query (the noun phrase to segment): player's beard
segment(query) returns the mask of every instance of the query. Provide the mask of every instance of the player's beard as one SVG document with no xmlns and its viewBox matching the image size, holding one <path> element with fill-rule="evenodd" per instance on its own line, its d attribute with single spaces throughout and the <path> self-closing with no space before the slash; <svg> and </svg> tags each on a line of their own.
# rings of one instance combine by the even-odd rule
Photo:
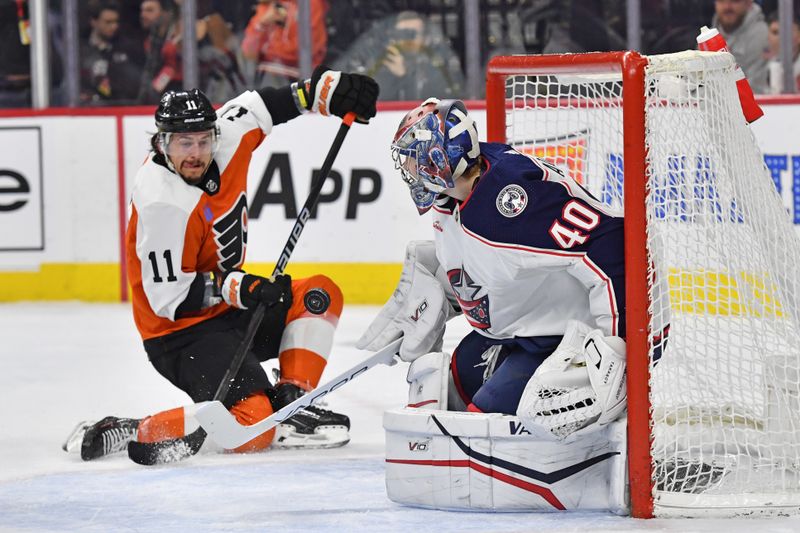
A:
<svg viewBox="0 0 800 533">
<path fill-rule="evenodd" d="M 194 162 L 182 161 L 179 170 L 180 175 L 188 184 L 195 185 L 201 181 L 210 165 L 210 159 L 206 164 L 199 160 L 198 160 Z"/>
</svg>

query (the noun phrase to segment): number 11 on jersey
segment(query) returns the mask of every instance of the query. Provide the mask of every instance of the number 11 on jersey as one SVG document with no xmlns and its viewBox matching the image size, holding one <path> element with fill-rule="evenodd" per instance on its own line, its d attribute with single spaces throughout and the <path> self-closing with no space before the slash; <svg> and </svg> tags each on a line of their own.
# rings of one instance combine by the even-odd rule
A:
<svg viewBox="0 0 800 533">
<path fill-rule="evenodd" d="M 171 254 L 171 250 L 165 250 L 162 255 L 166 263 L 167 273 L 166 282 L 172 282 L 177 281 L 177 277 L 175 276 L 174 271 Z M 151 251 L 148 255 L 152 268 L 154 274 L 153 281 L 157 283 L 163 282 L 165 280 L 160 276 L 159 272 L 157 256 L 155 251 Z"/>
</svg>

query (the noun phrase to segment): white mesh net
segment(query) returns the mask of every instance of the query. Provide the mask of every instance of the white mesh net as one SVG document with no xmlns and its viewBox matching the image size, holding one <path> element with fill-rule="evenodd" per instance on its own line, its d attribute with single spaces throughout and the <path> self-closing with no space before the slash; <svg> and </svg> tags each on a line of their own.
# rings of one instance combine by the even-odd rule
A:
<svg viewBox="0 0 800 533">
<path fill-rule="evenodd" d="M 777 509 L 800 511 L 800 316 L 800 243 L 748 126 L 743 119 L 734 82 L 732 57 L 727 54 L 687 52 L 647 58 L 645 115 L 647 162 L 647 241 L 649 264 L 650 354 L 653 480 L 656 514 L 703 515 L 695 509 L 723 515 Z M 623 134 L 621 69 L 589 74 L 558 68 L 556 74 L 509 75 L 506 84 L 506 136 L 509 143 L 563 168 L 605 203 L 619 208 L 623 205 Z"/>
</svg>

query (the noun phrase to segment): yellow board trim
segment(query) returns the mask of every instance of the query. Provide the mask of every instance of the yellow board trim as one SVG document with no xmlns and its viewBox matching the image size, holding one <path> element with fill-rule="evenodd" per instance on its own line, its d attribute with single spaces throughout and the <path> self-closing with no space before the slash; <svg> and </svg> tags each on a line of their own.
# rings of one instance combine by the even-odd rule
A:
<svg viewBox="0 0 800 533">
<path fill-rule="evenodd" d="M 735 316 L 783 318 L 785 313 L 777 296 L 777 288 L 767 273 L 759 273 L 741 272 L 734 274 L 703 270 L 681 270 L 672 268 L 669 272 L 670 307 L 673 311 L 703 315 Z"/>
<path fill-rule="evenodd" d="M 345 304 L 384 304 L 392 294 L 398 283 L 402 269 L 402 263 L 290 263 L 286 272 L 294 278 L 300 279 L 318 274 L 324 274 L 333 280 L 341 288 Z M 265 276 L 270 275 L 274 268 L 273 264 L 258 263 L 246 265 L 246 271 Z"/>
<path fill-rule="evenodd" d="M 703 270 L 685 270 L 671 268 L 668 275 L 671 309 L 676 312 L 704 315 L 762 317 L 784 318 L 785 314 L 777 297 L 777 290 L 769 275 L 741 272 L 735 275 Z M 78 300 L 90 302 L 120 302 L 120 269 L 117 263 L 49 263 L 42 264 L 38 270 L 27 272 L 0 272 L 0 302 L 35 300 L 49 301 L 62 300 Z M 346 304 L 383 304 L 389 299 L 397 284 L 402 268 L 400 263 L 296 263 L 289 266 L 288 273 L 296 279 L 322 273 L 333 279 L 343 291 Z M 272 273 L 273 264 L 253 263 L 246 266 L 248 272 L 266 276 Z"/>
<path fill-rule="evenodd" d="M 46 263 L 39 266 L 38 270 L 22 272 L 10 272 L 0 271 L 0 302 L 33 300 L 53 301 L 58 300 L 78 300 L 90 302 L 109 302 L 120 301 L 120 268 L 118 263 Z"/>
<path fill-rule="evenodd" d="M 27 272 L 0 272 L 0 302 L 36 300 L 48 301 L 63 300 L 78 300 L 90 302 L 120 302 L 120 269 L 118 263 L 48 263 L 40 265 L 38 270 Z M 325 274 L 336 282 L 343 291 L 345 302 L 351 304 L 384 304 L 394 291 L 400 276 L 402 265 L 397 263 L 297 263 L 289 266 L 287 273 L 296 278 L 308 277 L 315 274 Z M 247 271 L 265 276 L 271 273 L 275 265 L 264 263 L 256 263 L 245 266 Z"/>
</svg>

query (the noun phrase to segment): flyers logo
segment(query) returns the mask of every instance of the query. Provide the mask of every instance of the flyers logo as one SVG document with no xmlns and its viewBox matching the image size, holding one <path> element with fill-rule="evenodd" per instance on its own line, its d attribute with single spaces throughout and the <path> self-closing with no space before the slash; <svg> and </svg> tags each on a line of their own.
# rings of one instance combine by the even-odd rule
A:
<svg viewBox="0 0 800 533">
<path fill-rule="evenodd" d="M 241 193 L 239 197 L 230 210 L 215 220 L 212 226 L 215 242 L 217 246 L 218 266 L 221 272 L 227 272 L 243 265 L 247 240 L 247 203 L 245 194 Z"/>
</svg>

